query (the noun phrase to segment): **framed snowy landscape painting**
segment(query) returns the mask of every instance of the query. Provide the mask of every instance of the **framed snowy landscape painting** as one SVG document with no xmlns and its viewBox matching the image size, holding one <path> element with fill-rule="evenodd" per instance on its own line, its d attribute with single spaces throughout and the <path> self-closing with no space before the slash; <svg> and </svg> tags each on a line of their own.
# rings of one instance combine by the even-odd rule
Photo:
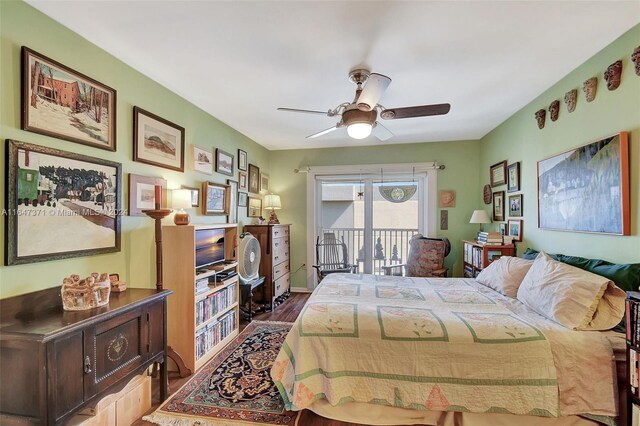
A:
<svg viewBox="0 0 640 426">
<path fill-rule="evenodd" d="M 134 114 L 134 133 L 133 137 L 134 149 L 134 161 L 145 163 L 177 171 L 184 172 L 185 129 L 180 126 L 162 118 L 141 108 L 134 106 L 133 110 Z"/>
<path fill-rule="evenodd" d="M 22 129 L 111 151 L 116 151 L 116 90 L 94 80 L 24 46 L 22 50 Z"/>
<path fill-rule="evenodd" d="M 8 140 L 7 194 L 6 217 L 6 236 L 5 265 L 12 265 L 99 254 L 120 251 L 122 167 L 120 163 L 12 140 Z"/>
</svg>

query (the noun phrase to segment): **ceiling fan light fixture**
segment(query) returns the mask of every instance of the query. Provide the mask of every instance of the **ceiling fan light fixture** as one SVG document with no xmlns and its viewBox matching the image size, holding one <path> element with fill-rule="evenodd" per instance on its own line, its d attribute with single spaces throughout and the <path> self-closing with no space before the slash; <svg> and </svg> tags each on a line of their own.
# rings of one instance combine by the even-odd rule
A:
<svg viewBox="0 0 640 426">
<path fill-rule="evenodd" d="M 367 122 L 359 122 L 357 123 L 353 123 L 347 126 L 347 132 L 350 137 L 354 139 L 363 139 L 367 137 L 371 134 L 372 130 L 372 124 Z"/>
</svg>

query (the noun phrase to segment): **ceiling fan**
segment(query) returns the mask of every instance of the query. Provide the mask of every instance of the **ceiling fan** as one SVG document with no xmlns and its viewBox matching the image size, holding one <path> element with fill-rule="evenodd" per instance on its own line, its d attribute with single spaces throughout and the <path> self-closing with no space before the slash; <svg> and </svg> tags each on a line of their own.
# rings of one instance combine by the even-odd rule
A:
<svg viewBox="0 0 640 426">
<path fill-rule="evenodd" d="M 325 111 L 310 110 L 289 108 L 277 108 L 281 111 L 325 115 L 331 117 L 340 116 L 340 121 L 334 126 L 308 136 L 305 138 L 316 138 L 334 131 L 346 126 L 348 135 L 355 139 L 362 139 L 367 137 L 373 132 L 374 136 L 383 141 L 390 138 L 394 135 L 377 120 L 379 114 L 381 118 L 388 120 L 448 114 L 451 105 L 447 103 L 387 109 L 378 103 L 391 81 L 389 77 L 362 69 L 355 69 L 349 73 L 349 79 L 357 85 L 355 97 L 352 102 L 345 102 L 332 109 Z"/>
</svg>

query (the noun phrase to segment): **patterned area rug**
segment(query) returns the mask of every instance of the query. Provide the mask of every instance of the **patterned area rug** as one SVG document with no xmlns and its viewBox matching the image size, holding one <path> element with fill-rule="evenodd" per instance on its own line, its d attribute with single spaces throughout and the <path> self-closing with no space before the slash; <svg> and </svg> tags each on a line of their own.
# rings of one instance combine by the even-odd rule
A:
<svg viewBox="0 0 640 426">
<path fill-rule="evenodd" d="M 142 419 L 163 426 L 234 426 L 257 425 L 278 425 L 295 426 L 298 413 L 285 411 L 284 403 L 270 376 L 270 369 L 292 324 L 281 322 L 252 321 L 238 337 L 229 344 L 159 408 L 154 413 Z"/>
</svg>

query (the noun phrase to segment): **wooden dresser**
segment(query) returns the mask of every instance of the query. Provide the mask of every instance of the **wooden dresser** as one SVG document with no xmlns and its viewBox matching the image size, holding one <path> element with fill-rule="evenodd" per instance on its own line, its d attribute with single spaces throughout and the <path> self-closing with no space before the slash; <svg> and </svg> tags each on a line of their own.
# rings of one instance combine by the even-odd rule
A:
<svg viewBox="0 0 640 426">
<path fill-rule="evenodd" d="M 244 227 L 244 232 L 249 232 L 257 238 L 261 247 L 261 259 L 259 273 L 266 278 L 263 288 L 263 303 L 267 303 L 267 309 L 271 308 L 272 310 L 290 295 L 290 225 L 286 224 L 276 224 L 274 225 L 248 225 Z"/>
<path fill-rule="evenodd" d="M 134 377 L 156 362 L 162 363 L 160 374 L 162 400 L 166 399 L 168 387 L 166 352 L 166 301 L 171 292 L 152 289 L 129 289 L 121 293 L 111 293 L 109 305 L 85 311 L 63 311 L 59 287 L 0 300 L 0 425 L 21 424 L 50 425 L 63 424 L 81 409 L 93 405 L 106 395 L 120 390 Z"/>
</svg>

